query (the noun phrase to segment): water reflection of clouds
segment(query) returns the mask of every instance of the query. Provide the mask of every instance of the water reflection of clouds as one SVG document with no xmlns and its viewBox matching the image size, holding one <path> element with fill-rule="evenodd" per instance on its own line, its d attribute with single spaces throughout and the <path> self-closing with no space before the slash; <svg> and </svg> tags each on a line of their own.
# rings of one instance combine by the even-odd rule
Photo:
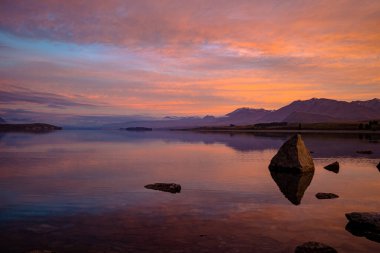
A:
<svg viewBox="0 0 380 253">
<path fill-rule="evenodd" d="M 48 143 L 56 143 L 61 144 L 74 142 L 79 143 L 97 142 L 102 145 L 106 143 L 122 143 L 126 142 L 146 144 L 155 140 L 170 143 L 176 142 L 185 143 L 222 144 L 229 147 L 239 152 L 246 152 L 269 149 L 278 149 L 281 145 L 291 134 L 271 134 L 242 134 L 214 133 L 202 133 L 179 131 L 158 131 L 139 133 L 123 131 L 85 131 L 63 131 L 41 135 L 11 133 L 3 135 L 0 141 L 0 145 L 18 147 L 22 147 L 26 145 L 40 145 Z M 357 157 L 380 158 L 380 144 L 377 140 L 379 136 L 375 135 L 366 135 L 352 134 L 348 135 L 342 134 L 303 134 L 303 138 L 310 151 L 313 151 L 313 157 L 317 158 L 328 157 Z M 369 155 L 355 153 L 359 150 L 370 150 L 374 153 Z"/>
<path fill-rule="evenodd" d="M 115 131 L 61 131 L 45 135 L 6 134 L 1 141 L 0 199 L 2 204 L 0 214 L 1 220 L 10 223 L 20 221 L 25 228 L 27 220 L 49 223 L 72 224 L 72 230 L 65 230 L 65 236 L 75 235 L 82 240 L 86 236 L 114 240 L 96 231 L 115 232 L 127 238 L 131 234 L 117 230 L 119 226 L 133 228 L 135 239 L 150 237 L 157 240 L 159 234 L 149 229 L 153 227 L 169 236 L 160 238 L 167 242 L 174 237 L 180 240 L 188 240 L 193 235 L 188 231 L 222 237 L 227 243 L 234 243 L 234 238 L 239 237 L 239 245 L 252 245 L 273 251 L 269 245 L 272 240 L 279 247 L 296 244 L 294 238 L 310 239 L 316 237 L 341 249 L 355 248 L 356 252 L 364 252 L 375 247 L 352 237 L 344 230 L 345 220 L 343 213 L 357 210 L 372 211 L 377 208 L 379 187 L 375 159 L 357 158 L 356 152 L 350 158 L 339 158 L 342 168 L 340 175 L 333 175 L 322 168 L 337 157 L 322 156 L 330 150 L 340 151 L 339 147 L 350 146 L 342 151 L 345 157 L 364 140 L 352 138 L 304 136 L 306 144 L 318 156 L 315 160 L 316 170 L 313 179 L 290 178 L 285 180 L 272 177 L 268 169 L 269 161 L 286 137 L 245 135 L 205 134 L 182 132 L 155 132 L 144 134 Z M 181 184 L 183 189 L 179 195 L 147 190 L 142 186 L 155 182 L 173 182 Z M 340 199 L 322 202 L 313 196 L 321 191 L 338 193 Z M 277 236 L 279 228 L 286 233 L 286 238 Z M 252 237 L 260 241 L 261 236 L 266 243 L 252 242 Z M 302 204 L 295 206 L 289 200 L 298 203 L 302 199 Z M 91 229 L 90 224 L 96 224 L 98 229 Z M 6 231 L 0 229 L 0 235 L 7 235 Z M 327 235 L 334 232 L 334 238 Z"/>
</svg>

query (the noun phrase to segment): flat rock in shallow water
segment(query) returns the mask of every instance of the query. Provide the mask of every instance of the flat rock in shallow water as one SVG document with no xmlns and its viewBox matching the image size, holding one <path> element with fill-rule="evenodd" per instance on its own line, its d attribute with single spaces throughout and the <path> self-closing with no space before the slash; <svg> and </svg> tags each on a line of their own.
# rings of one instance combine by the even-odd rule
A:
<svg viewBox="0 0 380 253">
<path fill-rule="evenodd" d="M 340 168 L 339 162 L 336 161 L 336 162 L 330 164 L 324 167 L 327 170 L 331 171 L 335 173 L 338 173 L 339 172 L 339 168 Z"/>
<path fill-rule="evenodd" d="M 282 145 L 276 155 L 272 159 L 269 168 L 271 171 L 284 172 L 300 173 L 309 172 L 314 172 L 314 163 L 309 151 L 306 147 L 301 137 L 302 136 L 298 134 L 293 136 Z"/>
<path fill-rule="evenodd" d="M 363 236 L 370 240 L 380 243 L 380 213 L 372 212 L 354 212 L 350 213 L 345 214 L 349 222 L 346 226 L 346 230 L 353 234 L 353 235 L 362 237 Z"/>
<path fill-rule="evenodd" d="M 380 232 L 380 212 L 353 212 L 351 213 L 347 213 L 345 214 L 347 218 L 349 221 L 366 228 L 376 230 Z"/>
<path fill-rule="evenodd" d="M 27 252 L 29 253 L 56 253 L 54 251 L 46 250 L 33 250 L 31 251 Z"/>
<path fill-rule="evenodd" d="M 337 253 L 337 251 L 333 248 L 332 247 L 319 242 L 310 241 L 296 247 L 295 252 L 296 253 Z"/>
<path fill-rule="evenodd" d="M 181 189 L 181 185 L 173 183 L 154 183 L 156 184 L 151 184 L 145 185 L 145 188 L 150 189 L 156 190 L 173 193 L 180 193 Z"/>
<path fill-rule="evenodd" d="M 361 151 L 356 151 L 356 153 L 361 154 L 372 154 L 374 153 L 370 150 L 359 150 Z"/>
<path fill-rule="evenodd" d="M 321 199 L 330 199 L 339 198 L 339 196 L 333 193 L 317 193 L 316 196 L 316 198 Z"/>
</svg>

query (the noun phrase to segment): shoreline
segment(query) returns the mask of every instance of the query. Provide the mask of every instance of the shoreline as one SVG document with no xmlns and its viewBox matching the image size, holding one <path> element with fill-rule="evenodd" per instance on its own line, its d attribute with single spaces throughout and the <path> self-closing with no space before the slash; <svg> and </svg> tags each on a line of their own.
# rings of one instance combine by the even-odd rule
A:
<svg viewBox="0 0 380 253">
<path fill-rule="evenodd" d="M 282 129 L 268 129 L 264 130 L 244 129 L 170 129 L 170 131 L 184 131 L 199 132 L 203 132 L 208 133 L 206 132 L 225 133 L 308 133 L 329 134 L 369 134 L 380 135 L 380 131 L 362 130 L 298 130 L 288 129 L 290 130 Z"/>
</svg>

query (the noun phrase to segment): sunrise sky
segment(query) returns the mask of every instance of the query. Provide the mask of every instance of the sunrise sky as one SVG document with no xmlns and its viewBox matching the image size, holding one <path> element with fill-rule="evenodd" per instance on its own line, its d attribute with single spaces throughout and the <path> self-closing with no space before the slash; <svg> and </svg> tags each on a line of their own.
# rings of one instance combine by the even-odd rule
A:
<svg viewBox="0 0 380 253">
<path fill-rule="evenodd" d="M 294 100 L 321 97 L 345 100 L 364 100 L 380 96 L 380 1 L 343 1 L 339 0 L 315 1 L 273 1 L 205 0 L 147 1 L 139 0 L 127 1 L 105 0 L 79 1 L 32 1 L 0 0 L 0 110 L 29 110 L 39 112 L 102 115 L 110 114 L 183 115 L 221 115 L 243 106 L 257 108 L 276 109 Z"/>
</svg>

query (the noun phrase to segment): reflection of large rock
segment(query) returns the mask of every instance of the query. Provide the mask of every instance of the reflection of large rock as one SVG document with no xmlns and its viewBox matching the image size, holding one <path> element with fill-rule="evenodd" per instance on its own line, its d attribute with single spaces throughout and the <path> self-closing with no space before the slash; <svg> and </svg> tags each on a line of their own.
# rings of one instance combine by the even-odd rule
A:
<svg viewBox="0 0 380 253">
<path fill-rule="evenodd" d="M 302 173 L 293 173 L 281 172 L 271 171 L 271 175 L 273 179 L 276 183 L 281 191 L 288 200 L 295 205 L 299 205 L 304 194 L 307 188 L 310 184 L 313 178 L 314 172 Z"/>
<path fill-rule="evenodd" d="M 307 172 L 314 172 L 314 163 L 309 151 L 306 147 L 301 137 L 302 136 L 298 134 L 293 136 L 287 141 L 282 145 L 277 154 L 273 157 L 269 166 L 271 171 L 286 172 L 294 172 L 298 173 Z"/>
</svg>

